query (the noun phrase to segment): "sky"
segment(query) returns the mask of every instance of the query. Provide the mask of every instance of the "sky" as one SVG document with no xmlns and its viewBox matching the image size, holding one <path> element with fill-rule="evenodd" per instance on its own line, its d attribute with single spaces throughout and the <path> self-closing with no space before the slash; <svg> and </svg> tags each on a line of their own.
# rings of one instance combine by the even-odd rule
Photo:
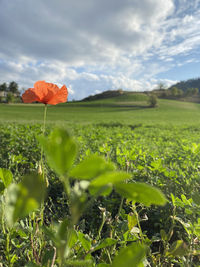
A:
<svg viewBox="0 0 200 267">
<path fill-rule="evenodd" d="M 61 87 L 64 83 L 69 91 L 69 100 L 78 100 L 90 95 L 109 90 L 115 90 L 120 89 L 134 91 L 148 91 L 156 88 L 160 82 L 169 86 L 179 81 L 200 77 L 200 0 L 8 0 L 0 0 L 0 84 L 5 82 L 16 81 L 22 91 L 33 86 L 35 82 L 39 80 L 55 83 Z"/>
</svg>

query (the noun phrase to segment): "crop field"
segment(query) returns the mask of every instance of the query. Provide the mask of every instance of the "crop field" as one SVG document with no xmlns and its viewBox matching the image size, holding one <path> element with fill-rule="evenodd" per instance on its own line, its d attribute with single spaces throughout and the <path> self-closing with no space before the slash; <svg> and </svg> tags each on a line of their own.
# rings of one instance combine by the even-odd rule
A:
<svg viewBox="0 0 200 267">
<path fill-rule="evenodd" d="M 47 107 L 46 129 L 43 124 L 44 104 L 0 104 L 0 189 L 1 193 L 0 222 L 0 263 L 4 266 L 92 266 L 106 267 L 145 266 L 200 266 L 200 104 L 160 99 L 157 108 L 148 108 L 145 98 L 131 99 L 120 98 L 86 102 L 74 102 Z"/>
</svg>

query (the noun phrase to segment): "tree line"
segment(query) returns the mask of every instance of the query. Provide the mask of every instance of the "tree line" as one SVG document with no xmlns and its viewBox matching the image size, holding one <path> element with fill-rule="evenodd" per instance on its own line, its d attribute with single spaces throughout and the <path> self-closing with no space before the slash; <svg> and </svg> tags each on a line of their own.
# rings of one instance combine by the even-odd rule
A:
<svg viewBox="0 0 200 267">
<path fill-rule="evenodd" d="M 186 89 L 192 88 L 196 88 L 200 89 L 200 78 L 195 78 L 197 79 L 191 79 L 183 81 L 181 81 L 170 87 L 174 87 L 174 86 L 178 88 L 179 89 L 183 90 L 185 92 L 188 90 Z"/>
<path fill-rule="evenodd" d="M 198 99 L 200 94 L 199 92 L 199 88 L 195 87 L 186 87 L 185 85 L 184 89 L 181 89 L 178 85 L 178 87 L 176 86 L 177 84 L 168 88 L 166 87 L 164 83 L 160 83 L 157 85 L 157 89 L 155 89 L 149 94 L 148 104 L 149 102 L 150 107 L 156 107 L 158 104 L 158 100 L 157 98 L 177 99 L 181 99 L 185 97 L 194 97 L 198 96 Z M 192 82 L 187 83 L 190 85 L 191 83 Z M 198 79 L 199 80 L 200 82 L 200 79 Z"/>
<path fill-rule="evenodd" d="M 0 84 L 0 102 L 3 103 L 8 103 L 21 102 L 21 100 L 19 88 L 18 84 L 14 81 L 11 81 L 11 82 L 7 84 L 7 83 L 3 82 L 5 83 Z"/>
<path fill-rule="evenodd" d="M 185 90 L 180 89 L 175 86 L 172 87 L 166 91 L 166 96 L 180 97 L 185 96 L 194 96 L 199 94 L 199 89 L 197 88 L 188 88 Z"/>
<path fill-rule="evenodd" d="M 173 97 L 177 98 L 182 97 L 195 96 L 199 95 L 199 89 L 200 87 L 189 87 L 190 83 L 189 82 L 187 87 L 185 86 L 184 88 L 180 88 L 179 83 L 176 84 L 168 88 L 166 87 L 164 83 L 159 83 L 157 87 L 158 88 L 153 91 L 154 92 L 161 97 Z M 185 84 L 187 83 L 186 81 Z"/>
<path fill-rule="evenodd" d="M 9 84 L 5 83 L 5 82 L 1 84 L 0 85 L 0 92 L 9 92 L 15 94 L 19 93 L 19 88 L 18 84 L 14 81 L 11 81 Z"/>
</svg>

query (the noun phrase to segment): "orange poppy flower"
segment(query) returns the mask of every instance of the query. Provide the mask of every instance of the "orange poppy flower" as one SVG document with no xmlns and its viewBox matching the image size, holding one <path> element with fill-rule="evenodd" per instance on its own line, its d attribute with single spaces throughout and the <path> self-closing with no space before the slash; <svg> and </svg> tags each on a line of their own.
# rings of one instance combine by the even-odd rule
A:
<svg viewBox="0 0 200 267">
<path fill-rule="evenodd" d="M 25 92 L 22 96 L 22 99 L 24 103 L 28 103 L 37 102 L 35 101 L 46 104 L 55 105 L 59 103 L 63 103 L 67 101 L 68 91 L 67 92 L 67 88 L 64 84 L 59 90 L 59 87 L 56 85 L 52 83 L 48 83 L 44 81 L 38 81 L 34 84 L 34 88 L 30 88 L 27 90 Z"/>
</svg>

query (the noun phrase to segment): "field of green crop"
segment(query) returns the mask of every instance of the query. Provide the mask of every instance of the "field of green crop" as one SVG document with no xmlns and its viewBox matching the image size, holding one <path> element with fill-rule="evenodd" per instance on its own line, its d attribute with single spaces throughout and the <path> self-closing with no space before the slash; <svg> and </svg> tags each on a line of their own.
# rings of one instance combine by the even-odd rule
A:
<svg viewBox="0 0 200 267">
<path fill-rule="evenodd" d="M 200 105 L 196 104 L 169 100 L 159 100 L 159 107 L 149 109 L 144 98 L 127 99 L 122 97 L 115 99 L 87 102 L 77 102 L 54 106 L 48 106 L 46 130 L 44 135 L 43 122 L 44 105 L 34 104 L 0 105 L 0 189 L 1 193 L 0 224 L 0 263 L 4 266 L 96 266 L 100 267 L 143 266 L 200 266 L 200 113 Z"/>
</svg>

